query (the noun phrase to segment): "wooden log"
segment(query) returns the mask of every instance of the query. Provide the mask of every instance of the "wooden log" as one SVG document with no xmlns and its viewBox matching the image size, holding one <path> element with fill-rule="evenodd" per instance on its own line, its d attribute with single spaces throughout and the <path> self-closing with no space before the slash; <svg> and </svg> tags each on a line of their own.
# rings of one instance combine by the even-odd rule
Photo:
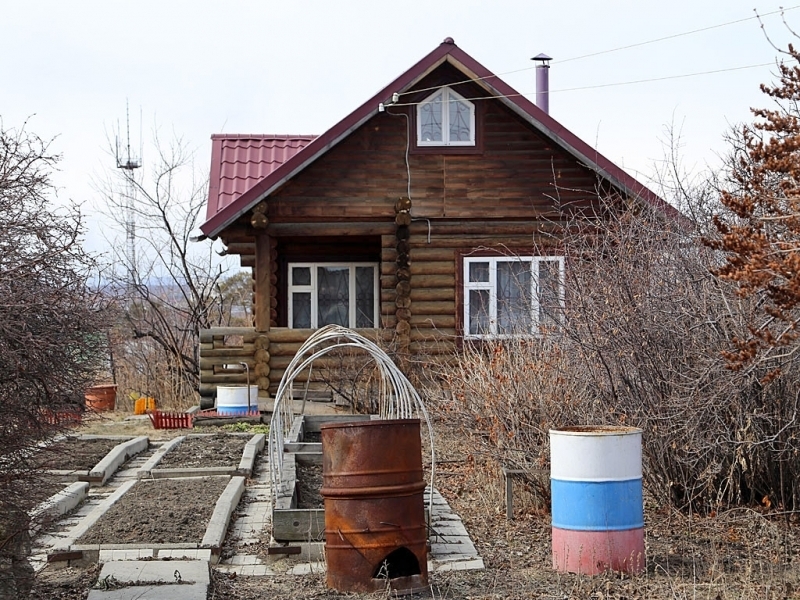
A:
<svg viewBox="0 0 800 600">
<path fill-rule="evenodd" d="M 434 275 L 424 274 L 413 276 L 413 287 L 422 289 L 427 288 L 448 288 L 453 289 L 455 286 L 455 275 L 451 274 L 447 275 L 443 274 Z"/>
<path fill-rule="evenodd" d="M 270 343 L 270 338 L 266 335 L 259 335 L 255 340 L 254 344 L 254 348 L 257 350 L 265 349 L 269 349 Z"/>
<path fill-rule="evenodd" d="M 409 254 L 398 254 L 395 261 L 396 265 L 400 268 L 409 267 L 411 260 Z"/>
<path fill-rule="evenodd" d="M 396 230 L 396 236 L 397 240 L 408 240 L 410 236 L 410 226 L 398 226 Z"/>
<path fill-rule="evenodd" d="M 454 301 L 455 293 L 454 288 L 420 288 L 412 286 L 410 296 L 411 302 L 422 301 L 438 301 L 442 300 L 447 301 Z"/>
<path fill-rule="evenodd" d="M 277 223 L 272 221 L 267 230 L 271 235 L 292 237 L 297 236 L 307 237 L 326 236 L 386 235 L 394 233 L 395 226 L 392 221 L 368 222 L 347 221 L 339 222 L 328 222 L 316 223 L 312 222 L 300 223 Z"/>
<path fill-rule="evenodd" d="M 397 283 L 395 289 L 398 296 L 409 296 L 411 289 L 411 285 L 409 281 L 401 281 Z"/>
<path fill-rule="evenodd" d="M 395 220 L 395 224 L 398 226 L 409 226 L 411 223 L 411 216 L 409 212 L 401 212 L 396 215 Z"/>
<path fill-rule="evenodd" d="M 399 308 L 395 311 L 395 315 L 399 321 L 406 321 L 410 319 L 411 315 L 411 311 L 406 308 Z"/>
<path fill-rule="evenodd" d="M 452 355 L 456 350 L 456 345 L 455 340 L 444 339 L 434 340 L 436 341 L 411 342 L 409 346 L 409 351 L 414 354 L 436 357 L 444 355 Z"/>
<path fill-rule="evenodd" d="M 256 378 L 269 377 L 270 373 L 270 367 L 269 363 L 257 363 L 255 366 L 254 370 L 253 370 Z"/>
<path fill-rule="evenodd" d="M 422 300 L 414 303 L 414 312 L 418 314 L 437 315 L 455 315 L 455 302 L 451 301 L 432 301 Z"/>
<path fill-rule="evenodd" d="M 268 362 L 270 358 L 270 352 L 265 349 L 259 349 L 255 351 L 254 358 L 255 362 L 263 363 L 264 362 Z"/>
<path fill-rule="evenodd" d="M 456 320 L 455 315 L 428 315 L 415 312 L 409 320 L 410 324 L 416 327 L 425 328 L 455 328 L 456 324 Z"/>
<path fill-rule="evenodd" d="M 400 267 L 396 269 L 396 276 L 398 280 L 405 281 L 409 281 L 411 276 L 411 272 L 409 267 Z"/>
<path fill-rule="evenodd" d="M 246 384 L 246 377 L 244 373 L 240 374 L 217 374 L 201 375 L 201 383 L 230 384 Z"/>
<path fill-rule="evenodd" d="M 411 330 L 411 327 L 408 321 L 398 321 L 396 327 L 395 325 L 395 330 L 398 336 L 409 335 Z"/>
<path fill-rule="evenodd" d="M 401 240 L 397 242 L 397 250 L 398 254 L 408 254 L 410 251 L 410 242 L 407 240 Z"/>
<path fill-rule="evenodd" d="M 314 329 L 295 329 L 284 327 L 279 327 L 271 329 L 269 337 L 270 339 L 270 349 L 274 343 L 303 343 L 313 333 Z"/>
<path fill-rule="evenodd" d="M 241 255 L 255 255 L 255 244 L 254 240 L 249 242 L 234 242 L 227 244 L 227 254 L 230 255 L 236 254 Z"/>
<path fill-rule="evenodd" d="M 228 348 L 228 347 L 209 349 L 200 349 L 200 356 L 207 358 L 219 358 L 230 359 L 230 362 L 237 362 L 242 358 L 253 357 L 255 350 L 252 345 L 245 345 L 244 347 L 238 348 Z"/>
<path fill-rule="evenodd" d="M 221 339 L 226 336 L 241 335 L 243 336 L 245 342 L 249 342 L 251 343 L 255 340 L 256 332 L 254 328 L 248 327 L 216 327 L 218 328 L 206 329 L 201 329 L 199 332 L 200 343 L 213 343 L 216 338 Z"/>
<path fill-rule="evenodd" d="M 441 235 L 481 235 L 485 236 L 506 235 L 519 235 L 528 236 L 529 241 L 533 235 L 545 233 L 549 234 L 558 233 L 563 227 L 550 221 L 526 220 L 519 221 L 485 220 L 449 220 L 431 219 L 431 238 Z M 415 221 L 409 226 L 413 236 L 419 235 L 426 240 L 428 232 L 428 225 L 426 221 Z"/>
<path fill-rule="evenodd" d="M 410 266 L 410 272 L 412 277 L 425 274 L 453 274 L 455 270 L 455 261 L 420 261 L 416 260 Z"/>
<path fill-rule="evenodd" d="M 270 356 L 294 356 L 301 347 L 303 342 L 281 343 L 277 343 L 273 342 L 270 347 Z"/>
<path fill-rule="evenodd" d="M 407 309 L 411 307 L 411 298 L 407 296 L 398 296 L 395 301 L 395 306 L 398 308 L 402 308 Z"/>
<path fill-rule="evenodd" d="M 420 243 L 413 243 L 409 240 L 409 244 L 413 250 L 411 250 L 412 257 L 414 261 L 445 261 L 454 262 L 455 258 L 455 251 L 453 247 L 448 248 L 430 247 L 424 240 Z"/>
<path fill-rule="evenodd" d="M 244 369 L 240 366 L 239 362 L 244 362 L 249 365 L 250 368 L 254 367 L 255 363 L 252 356 L 235 358 L 231 357 L 206 357 L 201 355 L 198 362 L 200 369 L 218 372 L 219 368 L 223 368 L 227 365 L 231 365 L 231 369 L 235 369 L 238 372 L 245 373 Z"/>
<path fill-rule="evenodd" d="M 270 305 L 271 287 L 270 279 L 272 268 L 271 252 L 269 236 L 265 231 L 259 233 L 256 238 L 256 255 L 255 278 L 256 302 L 254 315 L 255 329 L 260 332 L 268 333 L 270 329 L 271 315 Z"/>
<path fill-rule="evenodd" d="M 436 329 L 426 328 L 420 329 L 412 329 L 411 336 L 412 341 L 422 341 L 440 339 L 455 340 L 457 336 L 457 332 L 455 328 L 438 328 Z"/>
</svg>

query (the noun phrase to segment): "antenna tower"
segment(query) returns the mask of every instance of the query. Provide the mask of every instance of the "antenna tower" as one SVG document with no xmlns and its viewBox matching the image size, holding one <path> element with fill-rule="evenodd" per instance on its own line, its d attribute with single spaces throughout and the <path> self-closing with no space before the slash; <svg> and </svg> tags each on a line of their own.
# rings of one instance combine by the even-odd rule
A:
<svg viewBox="0 0 800 600">
<path fill-rule="evenodd" d="M 124 192 L 123 205 L 125 216 L 126 258 L 130 284 L 134 285 L 137 272 L 135 201 L 136 191 L 135 170 L 141 167 L 141 145 L 138 158 L 131 151 L 129 106 L 126 100 L 126 140 L 123 150 L 118 134 L 116 140 L 116 164 L 118 169 L 123 169 L 126 182 L 126 188 Z M 140 146 L 141 144 L 141 132 L 140 134 Z"/>
</svg>

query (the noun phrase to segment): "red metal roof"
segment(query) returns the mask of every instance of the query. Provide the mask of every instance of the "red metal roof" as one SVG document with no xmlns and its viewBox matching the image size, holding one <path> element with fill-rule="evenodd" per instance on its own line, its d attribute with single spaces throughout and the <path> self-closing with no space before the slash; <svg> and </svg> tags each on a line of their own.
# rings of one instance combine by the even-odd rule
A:
<svg viewBox="0 0 800 600">
<path fill-rule="evenodd" d="M 256 135 L 234 134 L 213 134 L 212 139 L 212 151 L 207 218 L 209 219 L 236 201 L 246 192 L 315 139 L 314 135 Z"/>
<path fill-rule="evenodd" d="M 236 199 L 214 211 L 210 201 L 206 221 L 200 228 L 206 235 L 212 238 L 260 201 L 297 174 L 377 113 L 380 103 L 389 104 L 393 93 L 402 93 L 410 89 L 422 78 L 446 61 L 465 74 L 465 79 L 472 79 L 534 127 L 622 191 L 646 201 L 671 216 L 682 220 L 680 212 L 619 167 L 596 151 L 458 47 L 450 37 L 409 69 L 335 125 L 282 163 L 276 166 L 259 181 Z M 212 156 L 212 182 L 214 179 L 214 165 Z"/>
</svg>

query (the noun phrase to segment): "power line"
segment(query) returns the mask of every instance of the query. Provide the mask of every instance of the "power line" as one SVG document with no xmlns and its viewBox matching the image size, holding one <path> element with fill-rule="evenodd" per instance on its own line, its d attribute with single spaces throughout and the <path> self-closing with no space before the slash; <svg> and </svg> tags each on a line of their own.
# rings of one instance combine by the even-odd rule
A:
<svg viewBox="0 0 800 600">
<path fill-rule="evenodd" d="M 654 39 L 578 56 L 554 62 L 560 64 L 634 48 L 695 34 L 732 25 L 769 16 L 788 12 L 800 8 L 800 4 L 787 8 L 783 8 L 765 13 L 727 22 Z M 455 82 L 449 85 L 456 85 L 487 80 L 538 68 L 534 66 L 530 66 L 484 77 L 473 78 Z M 442 86 L 432 86 L 430 87 L 399 93 L 400 96 L 439 89 Z M 750 67 L 741 67 L 728 70 L 744 69 L 762 65 L 754 65 Z M 690 74 L 688 75 L 675 76 L 671 78 L 694 76 L 698 74 Z M 616 85 L 625 85 L 625 83 L 607 84 L 605 86 Z M 655 79 L 651 80 L 641 80 L 641 82 L 660 80 Z M 606 87 L 604 86 L 589 86 L 593 87 Z M 588 88 L 574 88 L 578 89 L 590 89 Z M 710 72 L 722 72 L 723 70 Z"/>
<path fill-rule="evenodd" d="M 773 65 L 773 62 L 762 63 L 721 69 L 690 73 L 644 79 L 584 86 L 579 87 L 550 90 L 549 93 L 568 92 L 619 86 L 630 85 L 693 77 L 756 68 Z M 518 97 L 530 95 L 534 93 L 516 93 L 516 94 L 467 98 L 464 100 L 475 101 Z M 391 106 L 416 106 L 424 103 L 426 101 L 418 102 L 385 104 L 387 108 Z M 435 89 L 440 89 L 438 85 Z"/>
<path fill-rule="evenodd" d="M 556 62 L 562 64 L 568 62 L 601 55 L 634 48 L 660 42 L 724 27 L 765 17 L 781 13 L 785 13 L 800 8 L 800 4 L 788 8 L 784 8 L 758 15 L 753 16 L 693 30 L 685 32 L 627 45 L 561 60 Z"/>
</svg>

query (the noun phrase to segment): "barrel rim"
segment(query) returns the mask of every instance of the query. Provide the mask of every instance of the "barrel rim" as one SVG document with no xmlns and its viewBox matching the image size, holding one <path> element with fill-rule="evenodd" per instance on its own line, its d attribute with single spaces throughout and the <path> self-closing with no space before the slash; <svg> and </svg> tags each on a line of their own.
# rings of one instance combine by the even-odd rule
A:
<svg viewBox="0 0 800 600">
<path fill-rule="evenodd" d="M 403 424 L 408 424 L 412 425 L 417 424 L 421 424 L 421 420 L 417 418 L 411 419 L 380 419 L 364 421 L 328 422 L 320 424 L 320 430 L 337 429 L 348 429 L 358 427 L 368 427 L 383 426 Z"/>
<path fill-rule="evenodd" d="M 644 431 L 640 428 L 630 426 L 608 425 L 577 425 L 575 426 L 569 426 L 558 428 L 550 428 L 549 435 L 583 436 L 604 436 L 641 435 Z"/>
</svg>

